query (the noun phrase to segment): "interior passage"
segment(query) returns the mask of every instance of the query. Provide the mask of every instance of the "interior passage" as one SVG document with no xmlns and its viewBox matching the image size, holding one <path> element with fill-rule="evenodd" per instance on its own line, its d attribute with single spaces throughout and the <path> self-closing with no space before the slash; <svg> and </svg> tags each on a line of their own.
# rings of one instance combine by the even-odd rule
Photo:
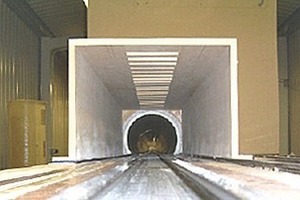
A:
<svg viewBox="0 0 300 200">
<path fill-rule="evenodd" d="M 135 121 L 129 130 L 128 137 L 128 146 L 132 153 L 142 153 L 153 152 L 170 154 L 174 153 L 177 143 L 176 130 L 168 120 L 160 116 L 156 115 L 145 115 Z"/>
</svg>

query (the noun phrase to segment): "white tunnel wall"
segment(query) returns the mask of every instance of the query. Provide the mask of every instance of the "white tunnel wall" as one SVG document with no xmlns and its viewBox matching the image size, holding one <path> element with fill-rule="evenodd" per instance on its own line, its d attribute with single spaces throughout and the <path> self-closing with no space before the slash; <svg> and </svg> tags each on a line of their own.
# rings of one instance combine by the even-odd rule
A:
<svg viewBox="0 0 300 200">
<path fill-rule="evenodd" d="M 85 39 L 81 40 L 69 40 L 69 47 L 69 155 L 67 159 L 76 160 L 82 160 L 117 156 L 128 153 L 128 151 L 123 151 L 126 138 L 128 137 L 123 138 L 122 127 L 122 108 L 112 96 L 101 80 L 104 74 L 97 74 L 96 69 L 98 62 L 92 62 L 91 57 L 86 52 L 87 46 L 128 45 L 148 45 L 153 43 L 153 41 L 160 45 L 186 45 L 229 46 L 228 50 L 215 56 L 214 61 L 209 60 L 202 74 L 202 78 L 199 78 L 199 85 L 188 100 L 186 104 L 181 107 L 182 111 L 182 145 L 177 153 L 182 152 L 186 154 L 209 155 L 213 156 L 234 157 L 239 156 L 238 94 L 237 85 L 237 45 L 235 39 L 163 39 L 159 40 L 153 39 Z M 82 46 L 86 48 L 75 48 Z"/>
<path fill-rule="evenodd" d="M 229 52 L 225 52 L 225 53 L 216 57 L 217 61 L 215 65 L 209 67 L 209 71 L 204 75 L 199 86 L 182 110 L 183 118 L 182 116 L 183 136 L 183 152 L 188 154 L 231 157 L 231 120 L 230 97 L 230 69 Z"/>
<path fill-rule="evenodd" d="M 70 112 L 70 123 L 69 144 L 69 158 L 76 160 L 82 160 L 115 156 L 122 155 L 122 111 L 120 107 L 110 94 L 102 82 L 99 76 L 89 64 L 87 60 L 76 50 L 76 55 L 75 64 L 70 63 L 70 82 L 75 81 L 70 88 L 70 105 L 76 113 Z M 70 57 L 74 56 L 71 52 Z"/>
</svg>

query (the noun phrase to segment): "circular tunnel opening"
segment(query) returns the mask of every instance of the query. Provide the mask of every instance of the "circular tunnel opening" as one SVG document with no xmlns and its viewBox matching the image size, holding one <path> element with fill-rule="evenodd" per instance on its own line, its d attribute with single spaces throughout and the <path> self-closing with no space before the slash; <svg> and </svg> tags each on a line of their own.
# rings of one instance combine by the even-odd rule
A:
<svg viewBox="0 0 300 200">
<path fill-rule="evenodd" d="M 145 153 L 152 152 L 164 154 L 173 154 L 175 150 L 177 142 L 176 130 L 170 122 L 166 119 L 158 115 L 145 115 L 135 121 L 129 129 L 128 134 L 128 146 L 132 153 Z"/>
</svg>

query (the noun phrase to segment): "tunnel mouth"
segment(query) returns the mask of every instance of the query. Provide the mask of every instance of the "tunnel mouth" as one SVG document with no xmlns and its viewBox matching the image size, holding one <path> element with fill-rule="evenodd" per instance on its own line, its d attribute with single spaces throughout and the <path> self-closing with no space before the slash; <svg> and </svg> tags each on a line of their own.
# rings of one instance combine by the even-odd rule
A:
<svg viewBox="0 0 300 200">
<path fill-rule="evenodd" d="M 173 126 L 171 122 L 170 122 L 165 118 L 159 115 L 149 114 L 150 115 L 145 115 L 137 119 L 131 126 L 128 131 L 128 147 L 130 151 L 134 154 L 150 153 L 169 154 L 173 154 L 175 151 L 177 143 L 177 139 L 176 130 Z"/>
</svg>

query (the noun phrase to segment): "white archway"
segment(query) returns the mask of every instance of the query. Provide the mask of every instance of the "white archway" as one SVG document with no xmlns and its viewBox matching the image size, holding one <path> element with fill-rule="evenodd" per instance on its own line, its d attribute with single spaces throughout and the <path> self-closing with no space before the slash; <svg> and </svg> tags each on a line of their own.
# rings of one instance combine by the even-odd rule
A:
<svg viewBox="0 0 300 200">
<path fill-rule="evenodd" d="M 177 143 L 175 149 L 174 154 L 177 154 L 182 153 L 182 130 L 181 123 L 174 115 L 167 111 L 161 110 L 148 110 L 150 111 L 144 110 L 141 110 L 137 111 L 128 118 L 123 124 L 123 153 L 126 154 L 131 154 L 131 152 L 128 146 L 128 135 L 130 127 L 131 127 L 136 120 L 144 116 L 149 115 L 157 115 L 162 117 L 168 120 L 172 125 L 175 129 L 176 133 Z"/>
</svg>

